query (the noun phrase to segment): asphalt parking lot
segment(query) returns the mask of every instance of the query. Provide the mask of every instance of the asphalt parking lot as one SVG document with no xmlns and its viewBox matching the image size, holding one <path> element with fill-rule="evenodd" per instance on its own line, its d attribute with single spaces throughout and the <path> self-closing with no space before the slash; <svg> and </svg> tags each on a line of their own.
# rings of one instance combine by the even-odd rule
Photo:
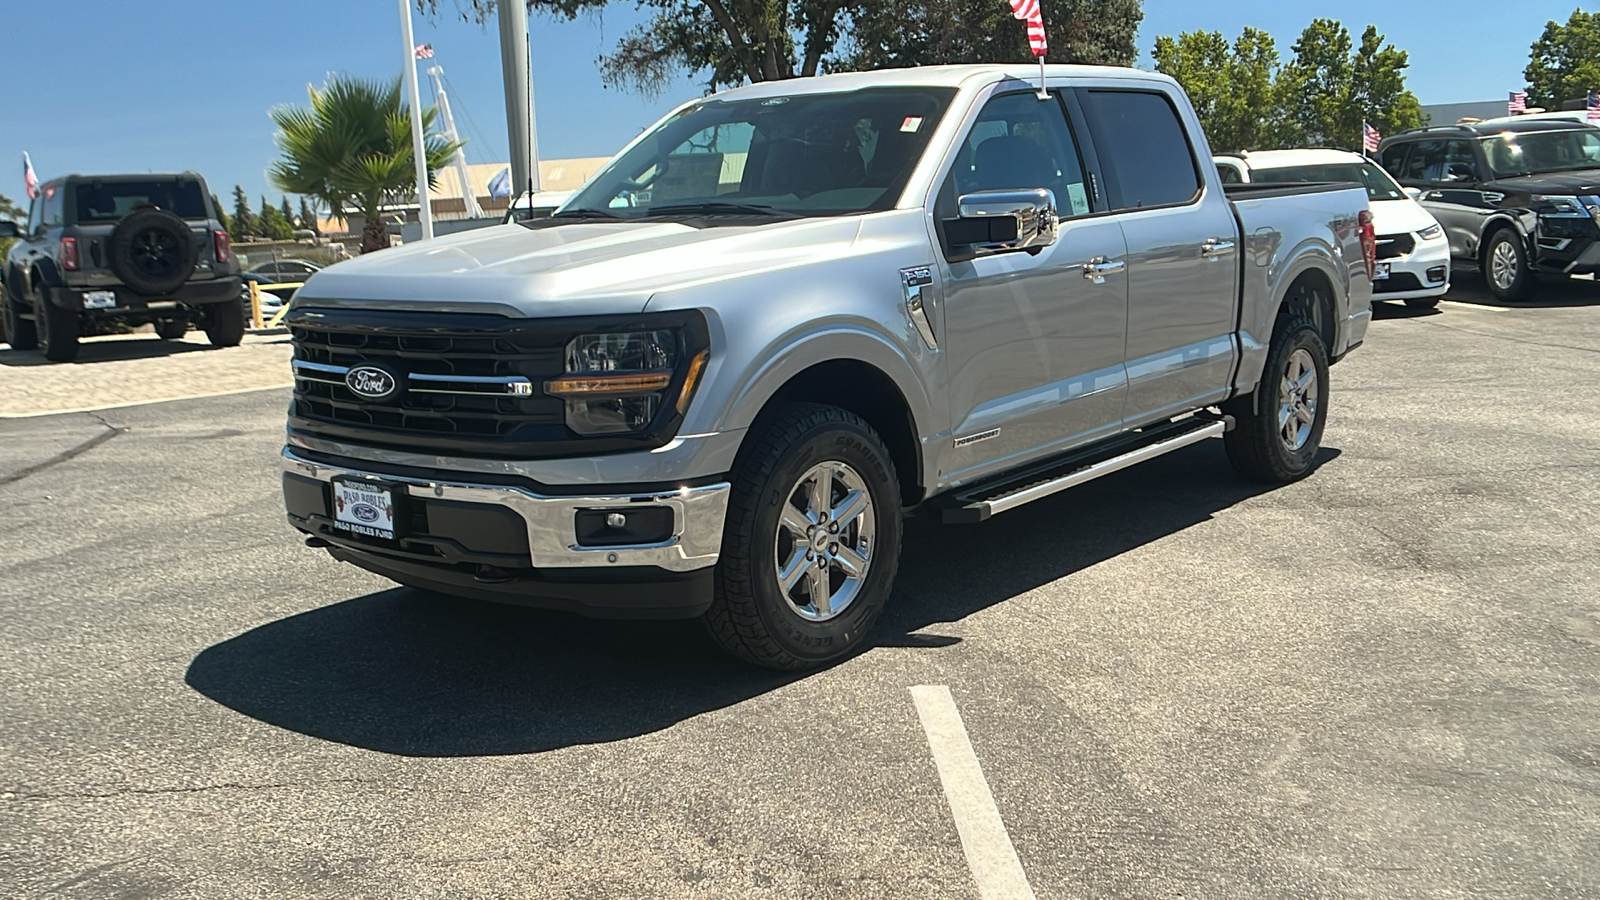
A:
<svg viewBox="0 0 1600 900">
<path fill-rule="evenodd" d="M 0 422 L 0 605 L 0 894 L 10 897 L 978 898 L 911 688 L 948 686 L 1027 882 L 1037 898 L 1410 897 L 1578 898 L 1600 896 L 1600 425 L 1600 285 L 1575 281 L 1527 308 L 1497 309 L 1463 276 L 1454 301 L 1429 314 L 1384 306 L 1363 348 L 1336 368 L 1322 465 L 1310 479 L 1272 491 L 1238 480 L 1212 441 L 966 529 L 912 523 L 900 583 L 873 650 L 828 670 L 799 677 L 752 670 L 716 656 L 691 623 L 601 623 L 415 594 L 302 547 L 280 516 L 276 464 L 286 392 L 275 390 Z"/>
</svg>

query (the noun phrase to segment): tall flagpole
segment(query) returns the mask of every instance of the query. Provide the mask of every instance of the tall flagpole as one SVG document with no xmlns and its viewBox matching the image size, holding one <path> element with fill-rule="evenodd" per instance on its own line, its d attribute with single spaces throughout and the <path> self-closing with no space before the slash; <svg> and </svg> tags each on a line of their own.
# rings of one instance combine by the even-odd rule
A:
<svg viewBox="0 0 1600 900">
<path fill-rule="evenodd" d="M 421 230 L 421 239 L 426 240 L 434 237 L 431 207 L 428 194 L 427 160 L 425 153 L 425 138 L 417 75 L 415 67 L 416 54 L 411 15 L 410 0 L 398 0 L 400 12 L 404 46 L 404 59 L 403 76 L 409 107 Z"/>
</svg>

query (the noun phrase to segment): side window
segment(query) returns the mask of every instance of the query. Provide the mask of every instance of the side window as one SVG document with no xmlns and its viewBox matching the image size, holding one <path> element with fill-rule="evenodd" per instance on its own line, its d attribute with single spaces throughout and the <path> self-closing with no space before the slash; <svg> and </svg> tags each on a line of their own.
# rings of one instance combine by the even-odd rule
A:
<svg viewBox="0 0 1600 900">
<path fill-rule="evenodd" d="M 1379 158 L 1379 163 L 1390 175 L 1398 178 L 1405 177 L 1402 174 L 1406 151 L 1410 145 L 1406 144 L 1396 144 L 1384 150 Z"/>
<path fill-rule="evenodd" d="M 1444 181 L 1455 183 L 1467 182 L 1472 183 L 1479 181 L 1478 167 L 1471 142 L 1461 140 L 1451 140 L 1446 143 Z"/>
<path fill-rule="evenodd" d="M 47 228 L 63 225 L 65 185 L 58 184 L 46 187 L 44 191 L 43 214 L 43 225 Z"/>
<path fill-rule="evenodd" d="M 1042 101 L 1032 92 L 1016 92 L 994 97 L 986 104 L 960 148 L 951 175 L 954 195 L 993 190 L 1049 189 L 1054 194 L 1061 217 L 1087 214 L 1090 210 L 1083 169 L 1076 144 L 1057 98 Z"/>
<path fill-rule="evenodd" d="M 1244 183 L 1238 169 L 1230 165 L 1218 164 L 1216 167 L 1222 184 L 1237 184 Z"/>
<path fill-rule="evenodd" d="M 1474 182 L 1478 180 L 1477 166 L 1472 146 L 1469 142 L 1460 140 L 1430 140 L 1416 143 L 1401 172 L 1401 179 L 1443 184 L 1448 183 Z"/>
<path fill-rule="evenodd" d="M 1083 93 L 1083 108 L 1094 137 L 1098 157 L 1106 168 L 1117 209 L 1132 209 L 1186 203 L 1196 198 L 1202 185 L 1190 141 L 1176 111 L 1165 94 L 1145 91 L 1089 90 Z"/>
</svg>

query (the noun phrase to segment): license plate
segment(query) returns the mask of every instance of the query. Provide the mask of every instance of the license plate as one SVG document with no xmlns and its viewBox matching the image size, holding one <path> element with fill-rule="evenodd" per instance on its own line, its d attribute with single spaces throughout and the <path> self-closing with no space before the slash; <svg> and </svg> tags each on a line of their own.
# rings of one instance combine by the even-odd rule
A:
<svg viewBox="0 0 1600 900">
<path fill-rule="evenodd" d="M 392 486 L 366 480 L 333 480 L 332 487 L 335 527 L 359 535 L 391 540 L 395 538 L 395 499 L 397 490 Z"/>
<path fill-rule="evenodd" d="M 1374 280 L 1387 280 L 1390 276 L 1391 264 L 1387 262 L 1380 262 L 1375 264 Z"/>
<path fill-rule="evenodd" d="M 117 303 L 115 291 L 88 291 L 83 294 L 83 305 L 85 309 L 101 309 L 115 307 Z"/>
</svg>

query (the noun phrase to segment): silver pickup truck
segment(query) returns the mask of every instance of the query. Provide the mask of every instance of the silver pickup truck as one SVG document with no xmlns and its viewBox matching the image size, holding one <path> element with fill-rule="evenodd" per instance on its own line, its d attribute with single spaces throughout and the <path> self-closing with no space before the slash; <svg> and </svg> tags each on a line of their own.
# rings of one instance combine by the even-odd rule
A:
<svg viewBox="0 0 1600 900">
<path fill-rule="evenodd" d="M 968 66 L 844 74 L 753 85 L 685 104 L 640 136 L 551 217 L 443 238 L 342 263 L 314 275 L 291 305 L 295 384 L 282 479 L 290 522 L 333 556 L 415 588 L 611 617 L 701 617 L 715 641 L 743 660 L 783 669 L 820 665 L 860 648 L 891 595 L 908 513 L 972 523 L 1141 461 L 1219 435 L 1234 466 L 1250 477 L 1285 483 L 1312 470 L 1328 409 L 1328 367 L 1360 343 L 1369 322 L 1374 246 L 1365 190 L 1352 184 L 1222 188 L 1190 103 L 1171 78 L 1129 69 L 1050 66 L 1043 93 L 1034 67 Z"/>
</svg>

